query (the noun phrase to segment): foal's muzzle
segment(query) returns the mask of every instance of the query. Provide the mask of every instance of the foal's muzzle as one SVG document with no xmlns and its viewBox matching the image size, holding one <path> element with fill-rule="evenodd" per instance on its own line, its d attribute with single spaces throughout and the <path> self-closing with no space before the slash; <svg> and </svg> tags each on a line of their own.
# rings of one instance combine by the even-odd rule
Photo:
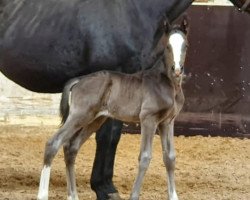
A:
<svg viewBox="0 0 250 200">
<path fill-rule="evenodd" d="M 180 70 L 175 70 L 175 74 L 177 78 L 178 77 L 182 74 L 182 71 Z"/>
<path fill-rule="evenodd" d="M 176 77 L 178 77 L 183 74 L 184 69 L 182 66 L 181 68 L 175 69 L 173 70 Z"/>
</svg>

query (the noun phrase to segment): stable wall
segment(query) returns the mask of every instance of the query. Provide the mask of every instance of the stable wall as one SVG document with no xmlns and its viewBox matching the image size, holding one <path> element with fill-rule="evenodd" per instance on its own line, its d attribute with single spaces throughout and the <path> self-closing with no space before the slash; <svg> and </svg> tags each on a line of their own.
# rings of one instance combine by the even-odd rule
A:
<svg viewBox="0 0 250 200">
<path fill-rule="evenodd" d="M 189 35 L 190 47 L 188 51 L 186 66 L 187 72 L 192 74 L 192 76 L 185 86 L 186 104 L 185 104 L 183 116 L 180 117 L 180 122 L 184 126 L 183 130 L 192 130 L 192 128 L 197 128 L 209 134 L 218 134 L 235 135 L 250 134 L 250 41 L 250 15 L 241 13 L 235 7 L 212 6 L 193 6 L 187 11 L 190 18 L 190 33 Z M 189 118 L 186 113 L 192 113 Z M 188 117 L 183 117 L 185 114 Z"/>
</svg>

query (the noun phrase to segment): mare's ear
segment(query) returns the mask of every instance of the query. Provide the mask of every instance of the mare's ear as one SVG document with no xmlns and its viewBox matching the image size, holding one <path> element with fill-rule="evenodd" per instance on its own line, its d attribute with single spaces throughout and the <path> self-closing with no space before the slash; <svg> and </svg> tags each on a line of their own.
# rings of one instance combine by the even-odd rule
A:
<svg viewBox="0 0 250 200">
<path fill-rule="evenodd" d="M 184 15 L 183 16 L 183 17 L 180 27 L 182 31 L 186 34 L 188 34 L 189 30 L 188 16 L 186 14 Z"/>
</svg>

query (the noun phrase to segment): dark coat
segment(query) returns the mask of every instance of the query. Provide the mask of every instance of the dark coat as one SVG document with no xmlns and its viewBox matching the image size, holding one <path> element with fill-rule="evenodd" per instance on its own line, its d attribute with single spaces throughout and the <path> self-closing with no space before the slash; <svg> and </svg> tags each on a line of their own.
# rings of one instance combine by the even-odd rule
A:
<svg viewBox="0 0 250 200">
<path fill-rule="evenodd" d="M 115 0 L 30 0 L 0 0 L 0 70 L 9 78 L 30 90 L 41 92 L 60 92 L 67 80 L 73 77 L 105 69 L 126 72 L 134 72 L 139 70 L 141 66 L 149 66 L 156 60 L 151 54 L 152 50 L 162 34 L 162 29 L 159 28 L 165 18 L 167 13 L 171 14 L 170 18 L 174 19 L 185 9 L 191 4 L 192 0 L 175 0 L 171 1 L 161 0 L 125 0 L 121 1 Z M 171 12 L 174 8 L 178 11 L 174 13 Z M 176 5 L 176 1 L 181 3 Z"/>
</svg>

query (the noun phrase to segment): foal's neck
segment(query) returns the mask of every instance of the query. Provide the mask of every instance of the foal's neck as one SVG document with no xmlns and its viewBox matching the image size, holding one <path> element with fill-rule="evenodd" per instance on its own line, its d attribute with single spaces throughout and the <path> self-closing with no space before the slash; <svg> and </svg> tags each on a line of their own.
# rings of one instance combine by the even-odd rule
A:
<svg viewBox="0 0 250 200">
<path fill-rule="evenodd" d="M 167 74 L 167 75 L 169 78 L 171 82 L 171 83 L 173 86 L 176 92 L 177 93 L 181 91 L 182 91 L 182 81 L 183 75 L 178 76 L 180 77 L 175 77 L 172 75 L 168 73 Z"/>
<path fill-rule="evenodd" d="M 162 75 L 162 74 L 169 79 L 171 84 L 174 88 L 177 91 L 175 92 L 182 91 L 182 83 L 183 75 L 178 76 L 180 77 L 175 77 L 171 74 L 171 70 L 164 61 L 164 55 L 162 55 L 157 61 L 152 68 L 147 70 L 150 73 L 154 72 L 153 73 L 155 74 Z M 159 75 L 158 77 L 160 77 Z"/>
<path fill-rule="evenodd" d="M 174 77 L 173 78 L 173 84 L 175 88 L 176 92 L 178 92 L 182 91 L 182 80 L 183 76 L 181 74 L 178 78 Z"/>
</svg>

